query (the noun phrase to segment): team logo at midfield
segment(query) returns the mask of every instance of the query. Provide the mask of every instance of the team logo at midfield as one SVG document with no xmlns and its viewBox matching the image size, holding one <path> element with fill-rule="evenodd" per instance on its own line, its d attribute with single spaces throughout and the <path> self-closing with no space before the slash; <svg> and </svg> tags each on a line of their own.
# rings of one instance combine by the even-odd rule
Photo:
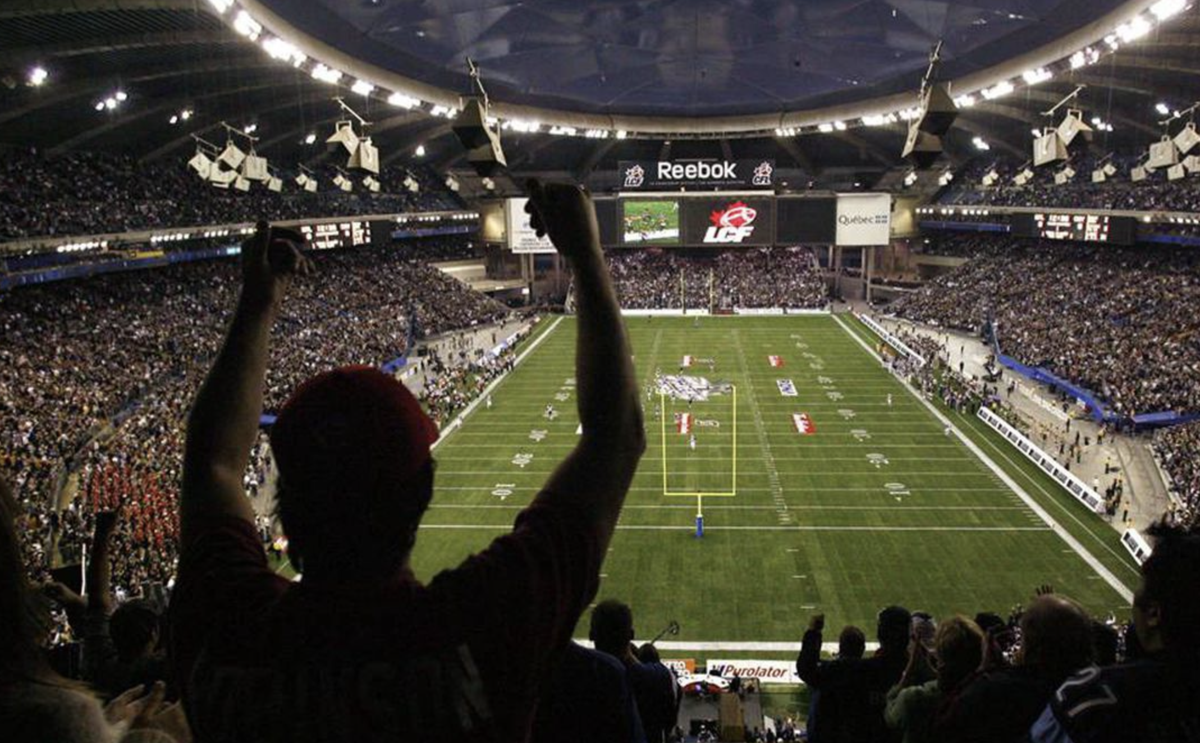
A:
<svg viewBox="0 0 1200 743">
<path fill-rule="evenodd" d="M 671 398 L 691 402 L 701 402 L 706 401 L 713 395 L 729 394 L 733 388 L 728 382 L 710 382 L 707 378 L 681 375 L 660 375 L 655 380 L 656 390 L 661 394 Z"/>
<path fill-rule="evenodd" d="M 743 202 L 739 201 L 730 204 L 723 210 L 714 211 L 710 215 L 711 226 L 707 229 L 703 242 L 707 244 L 716 243 L 741 243 L 752 235 L 755 229 L 753 224 L 757 216 L 757 211 Z"/>
<path fill-rule="evenodd" d="M 755 168 L 752 180 L 752 185 L 757 186 L 772 186 L 772 181 L 774 168 L 769 161 L 764 161 Z"/>
<path fill-rule="evenodd" d="M 639 165 L 636 164 L 626 169 L 624 177 L 624 187 L 629 188 L 638 188 L 643 185 L 645 177 L 645 170 Z"/>
<path fill-rule="evenodd" d="M 811 435 L 816 433 L 815 425 L 807 413 L 792 414 L 793 424 L 797 432 L 802 435 Z"/>
<path fill-rule="evenodd" d="M 777 386 L 781 394 L 786 397 L 798 397 L 798 391 L 794 383 L 791 379 L 781 379 L 777 381 Z"/>
<path fill-rule="evenodd" d="M 773 355 L 767 357 L 771 367 L 776 368 L 782 368 L 784 365 L 784 361 L 782 357 Z"/>
</svg>

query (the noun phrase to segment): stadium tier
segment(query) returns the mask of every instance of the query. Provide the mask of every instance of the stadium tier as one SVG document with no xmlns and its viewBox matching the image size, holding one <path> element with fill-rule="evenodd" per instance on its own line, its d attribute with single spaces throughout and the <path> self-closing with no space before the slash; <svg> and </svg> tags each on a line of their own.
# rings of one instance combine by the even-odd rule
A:
<svg viewBox="0 0 1200 743">
<path fill-rule="evenodd" d="M 1200 131 L 1200 6 L 1190 0 L 643 2 L 582 1 L 16 0 L 0 4 L 0 741 L 19 743 L 583 743 L 1200 743 Z"/>
</svg>

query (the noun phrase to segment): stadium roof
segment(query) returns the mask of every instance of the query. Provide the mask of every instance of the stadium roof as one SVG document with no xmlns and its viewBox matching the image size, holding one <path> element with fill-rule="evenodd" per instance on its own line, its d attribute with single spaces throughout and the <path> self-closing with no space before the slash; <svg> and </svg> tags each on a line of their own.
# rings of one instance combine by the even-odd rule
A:
<svg viewBox="0 0 1200 743">
<path fill-rule="evenodd" d="M 728 0 L 578 1 L 416 0 L 4 0 L 0 13 L 0 142 L 57 151 L 76 149 L 132 151 L 149 160 L 187 155 L 192 133 L 219 135 L 220 122 L 258 126 L 261 152 L 275 158 L 305 160 L 323 157 L 319 143 L 338 116 L 333 87 L 310 74 L 318 62 L 344 72 L 339 91 L 370 120 L 385 159 L 404 161 L 423 143 L 434 166 L 458 165 L 460 152 L 447 119 L 430 113 L 470 92 L 465 56 L 477 60 L 497 110 L 506 122 L 541 122 L 537 133 L 504 132 L 506 148 L 516 169 L 587 172 L 637 157 L 769 157 L 808 173 L 833 168 L 878 169 L 898 162 L 905 123 L 884 118 L 864 127 L 867 116 L 912 106 L 931 44 L 945 40 L 943 76 L 955 81 L 955 94 L 973 92 L 974 105 L 963 110 L 947 148 L 956 159 L 975 155 L 975 138 L 1016 157 L 1028 152 L 1031 129 L 1045 122 L 1040 113 L 1081 84 L 1089 86 L 1079 97 L 1084 113 L 1114 126 L 1096 138 L 1096 151 L 1144 146 L 1160 135 L 1158 104 L 1175 111 L 1198 99 L 1195 73 L 1200 29 L 1194 8 L 1146 29 L 1128 28 L 1129 18 L 1150 18 L 1164 0 L 972 0 Z M 303 64 L 272 59 L 262 47 L 271 38 L 284 39 L 306 57 Z M 984 87 L 1009 78 L 1017 83 L 1014 92 L 987 99 Z M 1022 83 L 1023 72 L 1037 72 L 1044 62 L 1055 75 L 1033 85 Z M 1104 54 L 1073 70 L 1069 57 L 1086 48 Z M 376 86 L 370 97 L 358 97 L 347 88 L 359 78 Z M 46 69 L 45 84 L 29 85 L 34 67 Z M 109 109 L 102 104 L 120 90 L 128 97 Z M 388 105 L 388 92 L 402 92 L 406 104 Z M 303 144 L 308 133 L 318 133 L 318 145 Z M 187 109 L 191 118 L 169 122 Z"/>
</svg>

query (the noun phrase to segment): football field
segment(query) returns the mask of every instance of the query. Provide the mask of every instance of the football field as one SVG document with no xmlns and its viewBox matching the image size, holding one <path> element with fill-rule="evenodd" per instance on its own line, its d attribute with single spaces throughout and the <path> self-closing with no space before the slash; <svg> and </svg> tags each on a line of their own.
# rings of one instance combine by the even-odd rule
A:
<svg viewBox="0 0 1200 743">
<path fill-rule="evenodd" d="M 941 615 L 989 610 L 1005 614 L 1046 582 L 1098 615 L 1128 616 L 1127 592 L 1136 585 L 1136 571 L 1117 545 L 1116 533 L 1039 476 L 1006 444 L 975 426 L 973 418 L 935 409 L 887 372 L 872 351 L 874 339 L 851 318 L 809 317 L 628 318 L 650 440 L 605 563 L 598 599 L 618 598 L 632 605 L 639 637 L 650 637 L 674 618 L 681 622 L 680 647 L 751 652 L 784 651 L 774 643 L 797 643 L 811 613 L 824 612 L 832 641 L 843 624 L 854 623 L 873 635 L 875 613 L 891 602 Z M 493 390 L 493 407 L 478 406 L 439 446 L 436 492 L 412 557 L 417 575 L 426 580 L 503 533 L 577 439 L 573 318 L 550 318 L 536 338 L 523 346 L 521 363 Z M 696 537 L 697 509 L 703 512 L 704 536 Z M 586 636 L 586 620 L 575 636 Z"/>
</svg>

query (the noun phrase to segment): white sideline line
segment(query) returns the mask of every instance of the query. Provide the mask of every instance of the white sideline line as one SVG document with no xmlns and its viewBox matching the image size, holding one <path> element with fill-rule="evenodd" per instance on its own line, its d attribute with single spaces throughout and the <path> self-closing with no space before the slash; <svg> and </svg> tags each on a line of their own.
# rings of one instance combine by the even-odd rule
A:
<svg viewBox="0 0 1200 743">
<path fill-rule="evenodd" d="M 1051 531 L 1050 527 L 1044 526 L 1016 527 L 983 527 L 965 526 L 961 527 L 941 526 L 847 526 L 781 525 L 779 526 L 705 526 L 706 532 L 729 531 L 813 532 L 1040 532 Z M 426 524 L 422 523 L 419 529 L 464 530 L 484 530 L 488 531 L 507 530 L 512 529 L 512 524 Z M 696 528 L 692 525 L 619 525 L 615 528 L 619 531 L 676 531 L 693 533 Z"/>
<path fill-rule="evenodd" d="M 861 506 L 789 505 L 789 510 L 804 511 L 870 511 L 876 513 L 888 513 L 900 511 L 969 511 L 973 512 L 996 511 L 1010 511 L 1029 512 L 1024 506 Z M 520 503 L 508 504 L 438 504 L 430 504 L 429 509 L 492 510 L 517 510 L 525 508 L 527 504 Z M 750 511 L 775 511 L 777 506 L 772 505 L 707 505 L 705 510 Z M 636 510 L 695 510 L 693 505 L 667 505 L 625 504 L 621 511 Z"/>
<path fill-rule="evenodd" d="M 896 377 L 897 381 L 915 398 L 925 406 L 941 423 L 951 429 L 963 444 L 1006 485 L 1052 530 L 1126 601 L 1132 603 L 1133 592 L 1064 528 L 1035 500 L 973 442 L 948 418 L 931 403 L 923 398 L 906 380 Z M 839 317 L 833 316 L 834 321 L 862 348 L 882 364 L 882 359 Z"/>
<path fill-rule="evenodd" d="M 452 424 L 443 428 L 439 433 L 439 437 L 430 447 L 431 451 L 436 450 L 439 445 L 450 438 L 452 434 L 459 430 L 464 422 L 473 412 L 508 376 L 510 372 L 514 370 L 547 338 L 553 333 L 564 318 L 560 315 L 548 329 L 535 339 L 515 360 L 512 368 L 504 372 L 490 383 L 456 418 Z"/>
<path fill-rule="evenodd" d="M 655 643 L 656 647 L 662 650 L 679 651 L 697 650 L 708 651 L 775 652 L 800 652 L 801 642 L 788 642 L 722 641 L 660 641 Z M 822 643 L 822 652 L 836 653 L 840 646 L 835 642 Z M 588 648 L 594 648 L 593 642 L 585 638 L 575 638 L 574 642 Z M 877 650 L 880 645 L 876 642 L 867 642 L 865 648 L 869 651 Z M 633 640 L 639 646 L 648 640 Z"/>
</svg>

